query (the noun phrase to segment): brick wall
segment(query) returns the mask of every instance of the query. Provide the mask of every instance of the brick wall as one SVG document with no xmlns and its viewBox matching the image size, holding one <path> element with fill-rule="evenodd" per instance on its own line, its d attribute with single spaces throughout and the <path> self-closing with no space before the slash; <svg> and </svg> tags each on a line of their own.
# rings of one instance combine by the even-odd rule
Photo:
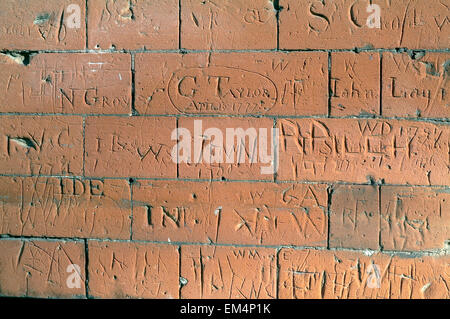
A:
<svg viewBox="0 0 450 319">
<path fill-rule="evenodd" d="M 450 188 L 450 93 L 449 68 L 450 4 L 449 0 L 370 1 L 380 9 L 380 24 L 374 28 L 368 1 L 256 0 L 150 0 L 146 1 L 76 0 L 2 0 L 0 6 L 0 294 L 6 296 L 110 298 L 449 298 Z M 252 161 L 251 137 L 245 138 L 231 150 L 225 147 L 226 130 L 240 128 L 265 133 L 273 152 L 270 162 Z M 227 150 L 236 153 L 230 162 L 219 160 Z M 181 145 L 194 145 L 186 154 L 180 154 Z"/>
</svg>

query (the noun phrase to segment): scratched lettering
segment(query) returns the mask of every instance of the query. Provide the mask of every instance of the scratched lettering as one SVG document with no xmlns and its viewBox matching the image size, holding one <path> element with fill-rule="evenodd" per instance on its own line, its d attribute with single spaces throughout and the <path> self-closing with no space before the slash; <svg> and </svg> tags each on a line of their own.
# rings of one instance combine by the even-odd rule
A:
<svg viewBox="0 0 450 319">
<path fill-rule="evenodd" d="M 330 247 L 347 248 L 362 248 L 377 249 L 379 246 L 379 235 L 380 227 L 379 223 L 380 217 L 378 206 L 378 188 L 375 186 L 337 185 L 331 194 L 332 198 L 330 210 Z"/>
<path fill-rule="evenodd" d="M 393 257 L 385 254 L 377 253 L 370 256 L 364 256 L 357 252 L 343 251 L 338 251 L 331 253 L 324 251 L 282 249 L 279 254 L 280 273 L 278 298 L 300 299 L 309 298 L 336 298 L 340 299 L 349 298 L 367 298 L 371 299 L 384 298 L 398 299 L 423 298 L 448 298 L 449 292 L 447 284 L 448 278 L 448 257 L 431 257 L 411 258 Z M 380 272 L 380 288 L 371 287 L 366 283 L 371 274 L 368 270 L 374 265 L 378 265 Z"/>
<path fill-rule="evenodd" d="M 4 55 L 0 57 L 0 89 L 4 94 L 0 94 L 0 111 L 5 112 L 19 112 L 68 113 L 103 113 L 107 114 L 122 113 L 128 114 L 131 110 L 131 74 L 130 57 L 123 54 L 110 55 L 106 54 L 99 55 L 93 54 L 38 54 L 30 57 L 30 64 L 26 66 L 13 62 L 11 58 Z"/>
<path fill-rule="evenodd" d="M 31 2 L 24 0 L 4 0 L 2 3 L 2 23 L 0 27 L 0 42 L 3 49 L 34 50 L 38 48 L 43 50 L 60 49 L 72 50 L 79 49 L 84 49 L 85 43 L 85 24 L 81 23 L 79 28 L 69 28 L 67 18 L 71 15 L 66 10 L 67 6 L 71 4 L 80 8 L 79 17 L 81 21 L 85 21 L 85 3 L 81 0 L 76 0 L 55 2 L 49 1 L 44 3 L 40 2 Z"/>
<path fill-rule="evenodd" d="M 13 177 L 0 177 L 0 233 L 21 236 L 31 236 L 97 238 L 119 238 L 126 239 L 130 237 L 129 231 L 130 219 L 130 195 L 127 180 L 82 180 L 77 178 Z"/>
<path fill-rule="evenodd" d="M 172 148 L 171 133 L 175 128 L 175 120 L 167 118 L 139 118 L 103 117 L 91 117 L 86 120 L 86 175 L 101 177 L 106 176 L 127 177 L 131 176 L 152 177 L 176 177 L 176 164 L 172 161 L 170 153 Z M 118 165 L 115 163 L 123 163 Z"/>
<path fill-rule="evenodd" d="M 137 243 L 89 241 L 89 274 L 96 274 L 89 278 L 89 282 L 90 294 L 95 297 L 112 298 L 156 298 L 177 299 L 179 295 L 179 283 L 178 279 L 179 269 L 179 259 L 177 247 L 173 246 Z M 175 280 L 168 280 L 168 278 L 175 278 Z M 129 255 L 127 252 L 133 252 Z"/>
<path fill-rule="evenodd" d="M 226 183 L 172 182 L 163 182 L 138 180 L 133 187 L 133 238 L 137 239 L 180 242 L 185 241 L 205 243 L 252 244 L 274 245 L 279 244 L 321 246 L 326 246 L 327 222 L 326 210 L 327 204 L 327 194 L 325 185 L 310 185 L 253 183 L 251 188 L 242 188 L 243 184 L 237 183 L 235 188 L 230 189 L 230 185 Z"/>
<path fill-rule="evenodd" d="M 368 5 L 372 4 L 365 1 L 343 0 L 338 2 L 302 0 L 287 0 L 283 2 L 283 7 L 287 7 L 291 10 L 283 10 L 279 13 L 280 17 L 280 30 L 279 39 L 280 47 L 284 49 L 302 49 L 306 48 L 323 49 L 345 49 L 357 47 L 391 48 L 444 49 L 448 48 L 448 34 L 450 27 L 449 9 L 448 5 L 441 1 L 430 7 L 426 1 L 378 1 L 373 4 L 379 6 L 380 10 L 379 28 L 371 28 L 366 23 L 371 17 L 373 10 L 367 10 Z"/>
<path fill-rule="evenodd" d="M 181 9 L 181 18 L 183 22 L 181 25 L 181 35 L 182 47 L 188 49 L 272 49 L 276 48 L 276 13 L 272 1 L 258 0 L 254 0 L 250 2 L 238 2 L 227 0 L 218 2 L 204 1 L 182 0 Z M 265 34 L 264 41 L 257 37 L 258 34 Z M 231 28 L 234 32 L 223 32 L 224 28 Z M 247 36 L 250 34 L 255 36 Z"/>
<path fill-rule="evenodd" d="M 438 188 L 419 188 L 386 186 L 381 188 L 381 244 L 385 250 L 404 250 L 408 251 L 423 250 L 434 250 L 446 248 L 450 226 L 449 220 L 450 206 L 450 194 L 448 189 Z"/>
<path fill-rule="evenodd" d="M 380 104 L 380 86 L 379 82 L 380 72 L 379 54 L 367 53 L 334 52 L 331 56 L 331 77 L 330 84 L 332 93 L 331 98 L 331 115 L 354 115 L 379 114 Z"/>
<path fill-rule="evenodd" d="M 173 105 L 182 113 L 238 113 L 262 113 L 266 112 L 272 108 L 277 100 L 277 90 L 274 83 L 268 78 L 261 74 L 237 69 L 222 67 L 210 67 L 206 69 L 202 68 L 194 69 L 181 70 L 175 73 L 169 83 L 168 89 L 168 93 Z"/>
<path fill-rule="evenodd" d="M 424 55 L 417 55 L 412 58 L 406 54 L 399 54 L 387 53 L 383 55 L 383 115 L 390 116 L 425 117 L 433 118 L 438 117 L 446 118 L 450 117 L 450 99 L 449 95 L 450 89 L 450 84 L 447 80 L 449 71 L 450 54 L 444 53 L 428 53 Z"/>
<path fill-rule="evenodd" d="M 2 163 L 0 170 L 2 173 L 13 174 L 31 174 L 36 175 L 43 174 L 51 175 L 53 174 L 80 175 L 82 171 L 82 120 L 78 117 L 68 117 L 4 116 L 0 120 L 0 159 Z"/>
<path fill-rule="evenodd" d="M 83 243 L 79 241 L 66 241 L 30 240 L 20 240 L 2 239 L 0 242 L 0 248 L 2 252 L 0 255 L 0 263 L 2 266 L 0 273 L 0 282 L 2 282 L 2 294 L 10 296 L 49 298 L 56 295 L 65 298 L 82 298 L 85 294 L 85 280 L 86 278 L 84 266 L 80 268 L 80 275 L 81 279 L 79 288 L 68 289 L 66 282 L 68 273 L 65 271 L 70 264 L 84 265 L 84 254 L 85 248 Z"/>
<path fill-rule="evenodd" d="M 231 54 L 217 53 L 172 54 L 146 53 L 136 55 L 136 110 L 143 114 L 221 114 L 244 115 L 277 114 L 296 115 L 327 114 L 328 84 L 327 57 L 324 52 L 256 53 L 236 53 Z"/>
</svg>

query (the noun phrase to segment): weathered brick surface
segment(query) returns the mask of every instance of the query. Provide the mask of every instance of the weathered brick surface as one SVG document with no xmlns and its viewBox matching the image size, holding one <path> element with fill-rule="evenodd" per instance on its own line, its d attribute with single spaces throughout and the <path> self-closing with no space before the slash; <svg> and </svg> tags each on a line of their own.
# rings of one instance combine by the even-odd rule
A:
<svg viewBox="0 0 450 319">
<path fill-rule="evenodd" d="M 251 298 L 255 299 L 260 298 L 268 299 L 276 297 L 276 274 L 277 270 L 275 249 L 259 248 L 210 247 L 200 246 L 183 246 L 181 249 L 181 276 L 186 284 L 181 287 L 181 298 L 219 298 L 246 299 Z"/>
<path fill-rule="evenodd" d="M 276 32 L 277 26 L 273 1 L 259 0 L 250 1 L 240 0 L 204 1 L 200 0 L 181 0 L 181 47 L 187 49 L 275 49 L 277 46 L 277 36 Z M 263 34 L 264 39 L 260 38 Z"/>
<path fill-rule="evenodd" d="M 89 241 L 89 294 L 95 298 L 178 298 L 179 288 L 179 255 L 177 247 L 173 246 L 122 242 L 103 242 Z"/>
<path fill-rule="evenodd" d="M 425 0 L 416 0 L 408 1 L 404 0 L 392 1 L 375 0 L 370 2 L 347 0 L 340 1 L 286 0 L 280 0 L 280 6 L 284 9 L 280 12 L 279 29 L 279 36 L 280 48 L 287 49 L 348 49 L 356 47 L 392 48 L 405 47 L 412 49 L 432 49 L 448 47 L 448 37 L 450 26 L 448 19 L 449 9 L 448 3 L 444 1 L 431 4 Z M 367 20 L 374 11 L 367 8 L 370 3 L 380 6 L 380 28 L 370 28 L 367 24 Z"/>
<path fill-rule="evenodd" d="M 391 53 L 387 52 L 383 54 L 383 89 L 383 115 L 388 116 L 443 118 L 450 118 L 450 82 L 448 82 L 450 53 L 414 53 L 414 59 L 405 53 Z"/>
<path fill-rule="evenodd" d="M 70 298 L 77 297 L 82 298 L 85 294 L 85 254 L 83 242 L 66 241 L 24 240 L 16 240 L 0 239 L 0 294 L 8 296 L 38 297 L 45 298 L 51 297 L 55 298 Z M 66 284 L 71 274 L 77 274 L 81 279 L 79 288 L 75 287 L 71 288 Z M 70 265 L 78 265 L 80 273 L 71 270 L 67 271 Z"/>
<path fill-rule="evenodd" d="M 387 186 L 381 188 L 381 245 L 387 250 L 397 250 L 416 251 L 438 249 L 442 249 L 449 244 L 450 224 L 450 192 L 448 188 L 428 188 L 406 187 Z"/>
<path fill-rule="evenodd" d="M 88 37 L 90 49 L 108 49 L 112 48 L 123 49 L 178 49 L 178 0 L 108 0 L 104 1 L 92 0 L 88 0 Z"/>
<path fill-rule="evenodd" d="M 0 90 L 5 93 L 0 96 L 0 112 L 47 113 L 76 113 L 127 114 L 131 112 L 131 60 L 129 55 L 121 54 L 62 54 L 49 53 L 30 56 L 30 64 L 17 63 L 12 56 L 0 55 Z"/>
<path fill-rule="evenodd" d="M 328 93 L 327 89 L 328 77 L 327 55 L 323 52 L 257 53 L 244 53 L 234 52 L 234 53 L 156 54 L 143 53 L 137 54 L 135 62 L 136 76 L 136 110 L 141 114 L 218 114 L 241 115 L 261 114 L 274 115 L 326 115 L 328 108 Z"/>
<path fill-rule="evenodd" d="M 133 239 L 161 241 L 238 244 L 291 245 L 326 246 L 328 221 L 326 216 L 327 194 L 325 185 L 308 185 L 259 183 L 251 184 L 238 182 L 234 183 L 167 182 L 138 180 L 133 186 Z"/>
<path fill-rule="evenodd" d="M 172 146 L 177 144 L 170 140 L 172 131 L 176 128 L 175 118 L 137 118 L 115 117 L 91 117 L 86 119 L 86 175 L 100 177 L 106 176 L 121 177 L 133 176 L 150 177 L 176 177 L 176 163 L 172 162 L 171 153 Z"/>
<path fill-rule="evenodd" d="M 438 124 L 422 122 L 374 119 L 322 119 L 288 119 L 277 121 L 280 129 L 280 165 L 277 177 L 282 180 L 339 181 L 362 183 L 370 181 L 381 181 L 394 184 L 449 185 L 450 178 L 449 163 L 449 126 L 445 124 Z"/>
<path fill-rule="evenodd" d="M 0 159 L 2 163 L 0 167 L 0 173 L 7 174 L 20 174 L 49 175 L 53 174 L 62 175 L 80 175 L 82 171 L 83 161 L 83 152 L 82 121 L 81 117 L 33 116 L 0 116 L 0 136 L 2 136 L 0 143 Z"/>
<path fill-rule="evenodd" d="M 130 235 L 130 189 L 126 180 L 97 180 L 93 179 L 83 180 L 76 178 L 56 178 L 34 177 L 25 178 L 17 177 L 0 177 L 0 194 L 1 202 L 0 233 L 18 236 L 74 237 L 98 238 L 129 239 Z"/>
<path fill-rule="evenodd" d="M 280 266 L 279 275 L 279 298 L 336 298 L 340 299 L 349 298 L 369 298 L 373 299 L 388 298 L 396 299 L 423 298 L 450 298 L 447 283 L 450 278 L 449 257 L 422 257 L 414 258 L 394 257 L 384 254 L 378 253 L 370 256 L 366 256 L 356 252 L 344 251 L 323 251 L 282 249 L 279 254 L 278 261 Z M 375 269 L 378 269 L 378 277 Z"/>
<path fill-rule="evenodd" d="M 333 52 L 331 55 L 331 78 L 330 82 L 332 94 L 331 97 L 331 115 L 335 116 L 352 115 L 362 115 L 373 114 L 378 115 L 380 110 L 380 59 L 379 54 L 364 52 L 359 53 L 347 52 Z"/>
<path fill-rule="evenodd" d="M 33 1 L 21 0 L 4 0 L 0 2 L 0 50 L 33 50 L 56 49 L 60 50 L 77 49 L 84 49 L 86 36 L 85 19 L 85 1 L 81 0 L 37 0 Z M 79 26 L 68 23 L 68 18 L 72 22 L 76 22 L 73 18 L 79 11 Z"/>
</svg>

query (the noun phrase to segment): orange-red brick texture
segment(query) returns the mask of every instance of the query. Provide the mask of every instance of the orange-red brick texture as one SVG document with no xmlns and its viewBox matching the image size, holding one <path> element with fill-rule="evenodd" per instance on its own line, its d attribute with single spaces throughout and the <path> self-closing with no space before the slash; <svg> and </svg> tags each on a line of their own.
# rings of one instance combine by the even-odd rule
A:
<svg viewBox="0 0 450 319">
<path fill-rule="evenodd" d="M 0 8 L 0 296 L 70 298 L 450 298 L 450 2 L 446 0 L 351 1 L 273 0 L 130 0 L 2 0 Z M 279 129 L 276 173 L 263 174 L 261 163 L 250 162 L 247 148 L 244 163 L 175 163 L 171 151 L 177 142 L 174 130 L 181 127 L 193 132 L 199 120 L 205 129 Z M 368 27 L 368 4 L 380 7 L 380 27 Z M 78 265 L 79 285 L 69 285 L 70 265 Z"/>
</svg>

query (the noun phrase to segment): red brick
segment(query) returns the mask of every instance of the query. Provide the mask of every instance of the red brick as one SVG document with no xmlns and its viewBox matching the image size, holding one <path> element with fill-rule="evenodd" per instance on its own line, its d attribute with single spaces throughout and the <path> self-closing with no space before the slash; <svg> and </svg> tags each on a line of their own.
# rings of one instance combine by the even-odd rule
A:
<svg viewBox="0 0 450 319">
<path fill-rule="evenodd" d="M 260 298 L 267 299 L 276 297 L 276 275 L 277 271 L 276 260 L 276 249 L 257 248 L 214 247 L 208 246 L 181 246 L 181 275 L 182 279 L 185 283 L 181 289 L 181 298 L 192 299 L 200 298 L 221 299 L 256 299 Z"/>
<path fill-rule="evenodd" d="M 36 0 L 32 1 L 22 0 L 4 0 L 0 2 L 0 49 L 21 50 L 81 49 L 85 49 L 85 1 L 81 0 Z M 77 13 L 69 5 L 75 5 L 79 7 L 80 11 L 80 28 L 71 28 L 68 20 Z"/>
<path fill-rule="evenodd" d="M 394 250 L 399 251 L 403 250 L 410 251 L 438 249 L 443 249 L 449 244 L 450 224 L 450 190 L 443 188 L 407 187 L 391 187 L 387 186 L 381 188 L 381 243 L 385 250 Z"/>
<path fill-rule="evenodd" d="M 82 135 L 82 117 L 44 116 L 46 117 L 32 116 L 1 116 L 0 119 L 0 150 L 0 160 L 2 164 L 0 169 L 0 173 L 9 174 L 44 174 L 51 175 L 56 174 L 73 175 L 81 175 L 83 162 Z"/>
<path fill-rule="evenodd" d="M 0 233 L 21 236 L 70 237 L 79 237 L 125 239 L 130 239 L 130 190 L 127 180 L 83 180 L 79 179 L 34 177 L 25 178 L 17 177 L 0 177 Z"/>
<path fill-rule="evenodd" d="M 170 99 L 168 88 L 169 83 L 174 73 L 178 70 L 188 69 L 201 67 L 206 65 L 207 61 L 207 54 L 203 53 L 189 54 L 163 53 L 138 53 L 135 57 L 135 76 L 136 98 L 135 105 L 137 113 L 144 114 L 177 114 L 179 112 L 173 105 Z"/>
<path fill-rule="evenodd" d="M 198 119 L 188 118 L 180 118 L 178 121 L 178 129 L 187 129 L 191 137 L 191 142 L 189 143 L 188 136 L 179 138 L 180 144 L 178 147 L 179 157 L 189 153 L 188 146 L 191 145 L 191 159 L 181 163 L 178 165 L 179 177 L 184 178 L 217 179 L 254 180 L 273 180 L 273 174 L 268 172 L 274 172 L 275 163 L 270 169 L 271 163 L 263 163 L 264 158 L 260 157 L 260 150 L 266 151 L 269 155 L 273 155 L 271 146 L 273 142 L 272 132 L 273 124 L 273 119 L 239 118 L 220 118 L 219 122 L 216 118 L 202 118 Z M 235 132 L 237 136 L 244 136 L 247 132 L 248 135 L 245 140 L 238 137 L 234 137 L 234 143 L 227 141 L 227 128 L 231 132 Z M 267 135 L 267 139 L 261 139 L 267 143 L 266 150 L 261 146 L 260 139 L 260 130 L 264 128 Z M 216 132 L 208 132 L 205 130 L 217 128 L 221 133 L 224 140 L 220 144 L 220 138 L 215 136 Z M 195 121 L 198 121 L 198 131 L 201 127 L 201 132 L 195 132 Z M 250 135 L 256 133 L 253 138 L 249 138 Z M 203 154 L 197 154 L 196 149 L 200 152 Z M 231 146 L 227 151 L 227 144 Z M 216 158 L 209 155 L 216 154 Z M 245 162 L 238 163 L 243 159 Z M 226 163 L 227 160 L 233 163 Z M 232 147 L 234 147 L 234 155 L 233 152 Z M 250 162 L 252 158 L 254 162 Z"/>
<path fill-rule="evenodd" d="M 448 119 L 450 116 L 450 83 L 447 79 L 449 75 L 449 69 L 450 53 L 415 53 L 414 59 L 405 53 L 393 53 L 387 52 L 383 54 L 383 107 L 382 111 L 384 116 L 420 117 L 431 118 L 438 118 L 440 117 Z"/>
<path fill-rule="evenodd" d="M 448 35 L 450 28 L 448 21 L 448 6 L 441 2 L 432 5 L 426 0 L 413 0 L 385 1 L 381 0 L 365 1 L 355 1 L 351 0 L 335 1 L 327 0 L 323 1 L 303 0 L 281 0 L 280 5 L 282 9 L 279 18 L 279 40 L 281 49 L 348 49 L 359 47 L 391 48 L 406 47 L 412 49 L 444 49 L 448 47 Z M 366 12 L 369 3 L 380 6 L 380 28 L 370 28 L 367 24 L 368 17 L 375 11 Z"/>
<path fill-rule="evenodd" d="M 378 53 L 373 53 L 363 52 L 358 54 L 351 52 L 333 52 L 331 55 L 331 80 L 330 84 L 332 93 L 331 98 L 331 115 L 335 116 L 350 115 L 361 115 L 374 114 L 379 115 L 380 105 L 380 58 Z"/>
<path fill-rule="evenodd" d="M 276 89 L 276 99 L 268 109 L 266 114 L 289 115 L 323 115 L 327 114 L 328 85 L 327 56 L 325 52 L 300 52 L 280 53 L 236 53 L 232 55 L 224 53 L 216 54 L 211 57 L 211 64 L 256 72 L 272 81 Z M 238 85 L 229 87 L 230 91 L 237 93 Z M 240 85 L 248 86 L 252 80 L 249 78 L 246 82 L 240 83 Z M 256 110 L 246 113 L 257 113 Z M 267 107 L 268 101 L 263 105 Z M 224 90 L 228 89 L 225 85 Z"/>
<path fill-rule="evenodd" d="M 107 114 L 122 113 L 127 114 L 131 112 L 131 56 L 124 54 L 92 54 L 70 53 L 45 53 L 32 56 L 29 65 L 15 62 L 11 56 L 0 55 L 0 88 L 5 94 L 0 97 L 0 112 L 19 112 L 28 113 L 32 112 L 47 113 L 96 113 Z"/>
<path fill-rule="evenodd" d="M 276 11 L 274 10 L 273 1 L 261 0 L 246 1 L 244 0 L 223 0 L 218 2 L 197 0 L 181 0 L 181 47 L 187 49 L 275 49 L 277 46 L 277 32 Z"/>
<path fill-rule="evenodd" d="M 121 49 L 178 49 L 178 23 L 179 19 L 178 6 L 178 0 L 108 0 L 104 1 L 90 0 L 88 3 L 88 37 L 90 49 L 108 49 L 112 48 Z"/>
<path fill-rule="evenodd" d="M 205 182 L 153 181 L 138 180 L 133 186 L 133 239 L 159 241 L 242 244 L 326 246 L 327 236 L 327 194 L 325 185 L 278 184 L 266 183 L 246 183 L 242 182 L 225 183 L 219 182 L 209 183 Z"/>
<path fill-rule="evenodd" d="M 368 299 L 417 299 L 421 298 L 434 299 L 441 298 L 445 299 L 450 297 L 447 283 L 450 279 L 449 256 L 407 258 L 399 256 L 391 256 L 379 253 L 369 256 L 357 252 L 343 251 L 325 251 L 281 249 L 278 258 L 278 262 L 280 266 L 279 275 L 279 298 L 300 299 L 308 298 L 345 299 L 349 298 Z M 377 269 L 379 276 L 378 281 L 376 273 Z"/>
<path fill-rule="evenodd" d="M 0 294 L 4 296 L 38 297 L 43 298 L 53 297 L 60 298 L 79 298 L 85 296 L 85 261 L 84 246 L 83 242 L 67 241 L 22 240 L 16 240 L 2 239 L 0 242 L 0 285 Z M 67 283 L 75 283 L 75 277 L 70 277 L 78 273 L 76 268 L 67 268 L 71 265 L 75 265 L 79 266 L 80 289 L 75 286 L 71 288 Z"/>
<path fill-rule="evenodd" d="M 449 161 L 449 126 L 444 124 L 437 124 L 424 122 L 372 119 L 317 119 L 278 120 L 278 126 L 280 130 L 280 166 L 278 172 L 278 180 L 337 181 L 342 181 L 360 183 L 376 181 L 395 184 L 448 185 L 450 180 Z"/>
<path fill-rule="evenodd" d="M 89 264 L 88 268 L 89 274 L 89 295 L 98 298 L 178 298 L 179 294 L 179 263 L 178 248 L 174 246 L 124 242 L 105 242 L 89 241 Z"/>
<path fill-rule="evenodd" d="M 86 119 L 86 174 L 90 176 L 103 177 L 103 176 L 120 177 L 138 176 L 143 177 L 176 177 L 176 164 L 171 157 L 172 145 L 176 145 L 175 141 L 171 142 L 171 133 L 176 127 L 176 122 L 174 118 L 115 117 L 91 117 Z"/>
<path fill-rule="evenodd" d="M 380 221 L 378 194 L 378 187 L 370 185 L 359 186 L 337 185 L 333 191 L 330 210 L 330 247 L 345 248 L 363 248 L 378 249 L 379 245 Z"/>
<path fill-rule="evenodd" d="M 224 114 L 237 115 L 260 114 L 303 115 L 326 115 L 328 111 L 328 64 L 326 52 L 254 53 L 235 53 L 219 53 L 171 54 L 149 53 L 137 54 L 135 59 L 136 79 L 136 110 L 142 114 Z"/>
</svg>

